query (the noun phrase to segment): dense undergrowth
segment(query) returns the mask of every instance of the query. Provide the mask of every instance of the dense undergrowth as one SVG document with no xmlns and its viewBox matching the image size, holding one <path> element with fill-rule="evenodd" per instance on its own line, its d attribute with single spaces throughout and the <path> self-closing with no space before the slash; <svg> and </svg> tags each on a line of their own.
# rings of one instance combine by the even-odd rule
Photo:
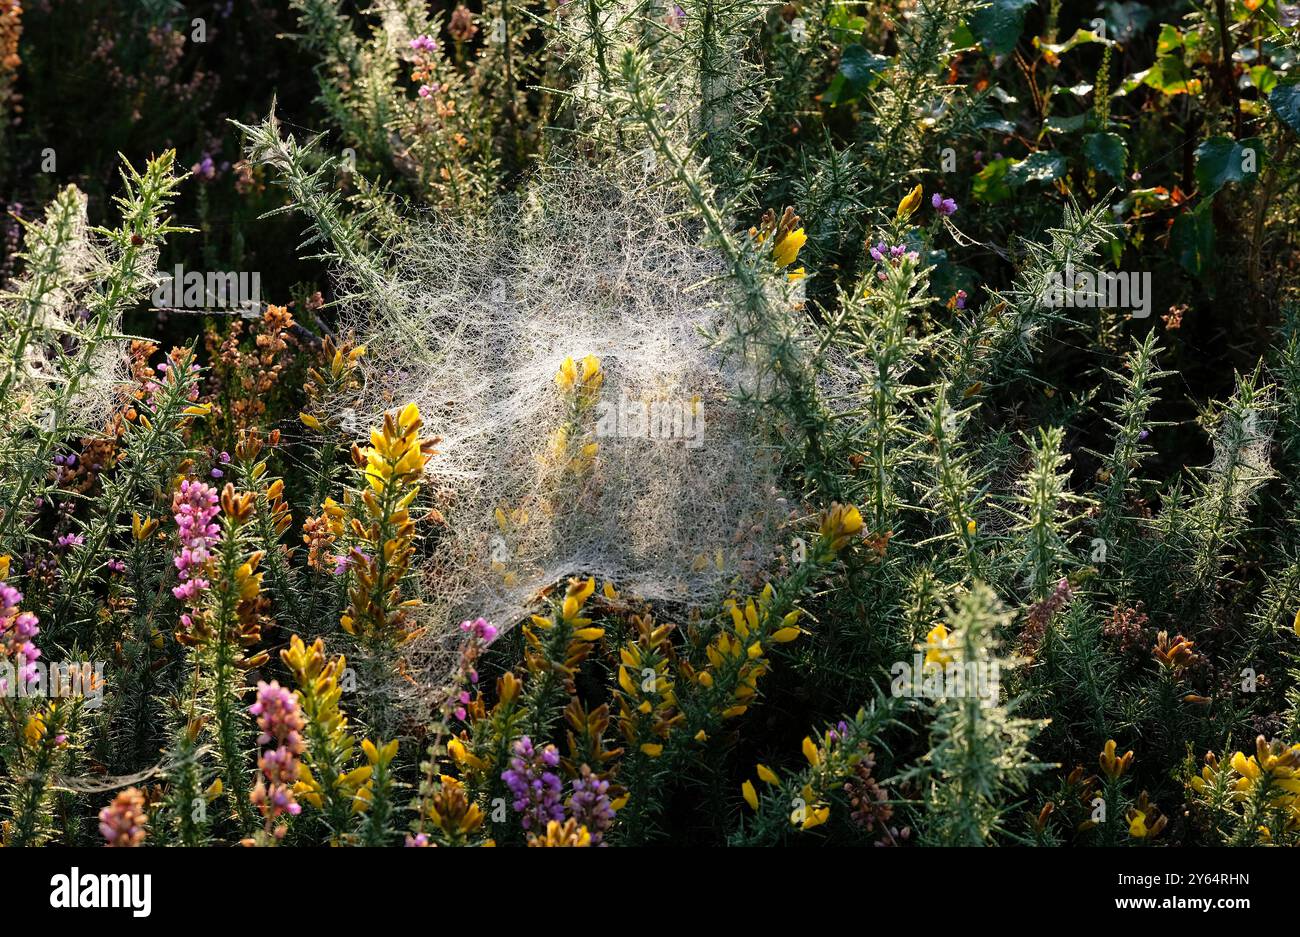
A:
<svg viewBox="0 0 1300 937">
<path fill-rule="evenodd" d="M 0 824 L 4 845 L 777 845 L 1294 845 L 1300 834 L 1300 280 L 1294 220 L 1300 210 L 1300 7 L 1275 0 L 1140 3 L 1049 0 L 826 2 L 363 3 L 0 1 L 0 192 L 10 209 L 0 265 Z"/>
</svg>

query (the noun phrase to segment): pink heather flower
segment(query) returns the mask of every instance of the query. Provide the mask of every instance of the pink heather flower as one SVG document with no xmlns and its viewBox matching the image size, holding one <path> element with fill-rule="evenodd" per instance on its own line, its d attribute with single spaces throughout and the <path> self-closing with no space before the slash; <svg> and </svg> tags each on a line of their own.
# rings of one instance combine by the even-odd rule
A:
<svg viewBox="0 0 1300 937">
<path fill-rule="evenodd" d="M 468 633 L 482 641 L 485 645 L 493 642 L 498 634 L 498 628 L 481 617 L 472 622 L 467 620 L 460 623 L 461 630 Z"/>
<path fill-rule="evenodd" d="M 424 848 L 430 846 L 430 841 L 428 835 L 424 833 L 419 833 L 413 836 L 408 834 L 405 840 L 405 846 L 413 848 Z"/>
<path fill-rule="evenodd" d="M 940 195 L 942 194 L 935 192 L 931 200 L 932 207 L 944 216 L 949 216 L 955 213 L 958 207 L 954 199 Z"/>
<path fill-rule="evenodd" d="M 37 617 L 29 612 L 22 612 L 19 607 L 23 599 L 20 591 L 0 581 L 0 659 L 11 661 L 16 675 L 26 686 L 36 679 L 35 661 L 40 657 L 41 652 L 32 641 L 40 631 Z M 0 678 L 0 695 L 8 692 L 8 681 Z"/>
<path fill-rule="evenodd" d="M 256 702 L 248 709 L 256 718 L 259 731 L 258 744 L 275 746 L 264 750 L 258 762 L 260 773 L 250 799 L 269 822 L 285 815 L 299 815 L 302 806 L 296 802 L 292 789 L 298 778 L 299 756 L 305 749 L 301 734 L 305 727 L 296 695 L 273 681 L 269 684 L 262 680 L 258 685 Z"/>
<path fill-rule="evenodd" d="M 140 845 L 146 837 L 145 824 L 147 818 L 145 797 L 141 791 L 134 787 L 130 787 L 118 794 L 109 806 L 102 809 L 99 814 L 99 827 L 101 834 L 109 847 L 135 847 Z"/>
<path fill-rule="evenodd" d="M 78 546 L 84 544 L 84 538 L 81 534 L 71 533 L 60 536 L 57 540 L 57 545 L 63 549 L 69 549 L 74 546 Z"/>
<path fill-rule="evenodd" d="M 437 50 L 438 46 L 437 41 L 427 35 L 422 34 L 411 40 L 409 44 L 411 49 L 418 52 L 422 52 L 431 53 Z"/>
<path fill-rule="evenodd" d="M 301 732 L 304 726 L 296 695 L 289 690 L 280 686 L 276 680 L 269 683 L 259 681 L 256 701 L 249 709 L 250 714 L 256 716 L 258 727 L 261 731 L 257 741 L 260 746 L 273 742 L 289 745 L 295 752 L 302 752 Z"/>
<path fill-rule="evenodd" d="M 173 495 L 172 508 L 178 531 L 181 548 L 173 560 L 182 584 L 172 589 L 175 598 L 193 602 L 209 585 L 208 581 L 199 576 L 210 557 L 212 548 L 219 542 L 221 533 L 215 519 L 220 510 L 216 488 L 202 482 L 185 480 Z"/>
</svg>

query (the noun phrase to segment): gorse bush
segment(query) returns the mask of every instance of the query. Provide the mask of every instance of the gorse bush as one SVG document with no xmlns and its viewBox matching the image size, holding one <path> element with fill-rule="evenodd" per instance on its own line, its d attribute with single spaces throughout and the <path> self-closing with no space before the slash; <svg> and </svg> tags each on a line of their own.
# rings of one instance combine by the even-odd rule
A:
<svg viewBox="0 0 1300 937">
<path fill-rule="evenodd" d="M 87 16 L 111 104 L 102 118 L 125 155 L 73 150 L 81 135 L 48 92 L 67 11 L 0 3 L 0 158 L 11 216 L 0 271 L 0 832 L 5 845 L 780 845 L 1280 845 L 1300 842 L 1300 360 L 1295 214 L 1300 208 L 1300 84 L 1295 6 L 1268 1 L 1158 4 L 921 0 L 873 3 L 625 2 L 355 5 L 317 0 L 219 10 L 168 1 Z M 275 39 L 286 61 L 251 80 L 234 45 L 245 32 Z M 169 98 L 166 72 L 189 76 Z"/>
</svg>

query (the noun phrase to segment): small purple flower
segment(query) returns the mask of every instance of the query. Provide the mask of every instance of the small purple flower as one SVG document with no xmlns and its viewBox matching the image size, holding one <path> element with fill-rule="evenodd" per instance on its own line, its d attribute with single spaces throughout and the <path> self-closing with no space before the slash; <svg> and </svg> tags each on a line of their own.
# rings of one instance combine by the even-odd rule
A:
<svg viewBox="0 0 1300 937">
<path fill-rule="evenodd" d="M 57 544 L 61 549 L 68 550 L 73 547 L 82 545 L 84 542 L 84 538 L 81 534 L 71 533 L 58 537 Z"/>
<path fill-rule="evenodd" d="M 121 573 L 125 571 L 126 567 L 125 563 L 119 559 L 110 559 L 106 564 L 108 571 L 116 573 Z"/>
<path fill-rule="evenodd" d="M 206 182 L 209 182 L 216 178 L 217 172 L 216 165 L 211 155 L 205 153 L 201 160 L 191 167 L 191 173 L 197 178 Z"/>
<path fill-rule="evenodd" d="M 942 216 L 949 216 L 955 213 L 958 208 L 957 204 L 953 198 L 943 196 L 937 192 L 931 198 L 932 207 L 938 211 Z"/>
<path fill-rule="evenodd" d="M 614 822 L 616 813 L 608 796 L 609 782 L 595 776 L 587 765 L 582 765 L 581 776 L 572 782 L 572 792 L 568 804 L 570 815 L 581 825 L 586 827 L 591 836 L 591 846 L 602 846 L 605 833 L 610 829 Z"/>
<path fill-rule="evenodd" d="M 1147 429 L 1142 429 L 1138 435 L 1138 442 L 1144 442 L 1150 435 L 1150 431 Z"/>
<path fill-rule="evenodd" d="M 4 582 L 0 582 L 0 660 L 10 660 L 13 674 L 26 685 L 37 679 L 35 662 L 41 655 L 40 651 L 32 641 L 40 631 L 37 618 L 33 613 L 21 611 L 19 607 L 24 598 L 21 592 Z M 8 692 L 8 681 L 0 677 L 0 696 Z"/>
<path fill-rule="evenodd" d="M 215 467 L 210 470 L 210 476 L 214 479 L 219 479 L 223 477 L 225 473 L 220 469 Z"/>
<path fill-rule="evenodd" d="M 481 617 L 471 622 L 467 620 L 460 623 L 461 630 L 480 640 L 486 645 L 491 644 L 498 635 L 498 628 Z"/>
<path fill-rule="evenodd" d="M 562 785 L 559 777 L 551 769 L 559 765 L 559 754 L 553 745 L 548 745 L 539 755 L 528 736 L 523 736 L 515 742 L 513 755 L 509 761 L 509 768 L 500 775 L 514 798 L 512 805 L 515 811 L 523 814 L 520 822 L 524 830 L 544 830 L 549 820 L 560 822 L 564 821 L 564 808 L 562 802 Z"/>
<path fill-rule="evenodd" d="M 173 559 L 182 585 L 172 588 L 175 598 L 191 601 L 210 586 L 208 581 L 197 576 L 209 559 L 212 547 L 220 540 L 220 528 L 214 521 L 220 510 L 216 489 L 202 482 L 185 480 L 173 495 L 172 510 L 177 524 L 181 550 Z"/>
<path fill-rule="evenodd" d="M 436 51 L 438 47 L 437 41 L 427 35 L 421 34 L 410 41 L 409 45 L 413 51 L 431 53 Z"/>
</svg>

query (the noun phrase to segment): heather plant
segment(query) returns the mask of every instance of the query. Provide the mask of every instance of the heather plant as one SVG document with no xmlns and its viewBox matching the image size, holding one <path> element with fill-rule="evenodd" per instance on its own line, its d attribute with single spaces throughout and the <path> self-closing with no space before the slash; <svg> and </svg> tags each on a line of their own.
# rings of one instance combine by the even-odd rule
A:
<svg viewBox="0 0 1300 937">
<path fill-rule="evenodd" d="M 1073 4 L 644 2 L 350 4 L 296 0 L 277 13 L 256 4 L 217 17 L 211 44 L 182 31 L 180 3 L 94 15 L 95 36 L 140 20 L 149 28 L 86 59 L 116 72 L 112 105 L 144 111 L 162 154 L 82 185 L 18 182 L 2 194 L 46 203 L 13 211 L 0 277 L 0 837 L 8 844 L 602 847 L 649 844 L 1100 845 L 1295 845 L 1300 824 L 1300 557 L 1293 481 L 1300 438 L 1300 359 L 1293 227 L 1300 121 L 1293 11 L 1284 3 L 1109 5 L 1088 21 Z M 0 112 L 4 166 L 32 167 L 32 139 L 65 121 L 39 90 L 57 14 L 0 3 Z M 237 274 L 278 256 L 243 309 L 155 300 L 171 260 Z M 286 57 L 238 108 L 227 97 L 245 85 L 219 39 L 274 22 Z M 171 114 L 209 89 L 206 130 Z M 166 70 L 188 76 L 164 105 Z"/>
</svg>

